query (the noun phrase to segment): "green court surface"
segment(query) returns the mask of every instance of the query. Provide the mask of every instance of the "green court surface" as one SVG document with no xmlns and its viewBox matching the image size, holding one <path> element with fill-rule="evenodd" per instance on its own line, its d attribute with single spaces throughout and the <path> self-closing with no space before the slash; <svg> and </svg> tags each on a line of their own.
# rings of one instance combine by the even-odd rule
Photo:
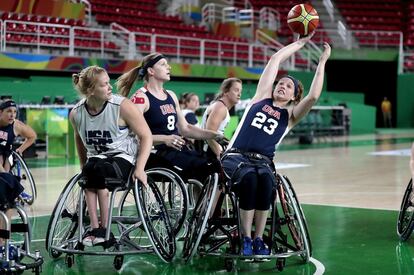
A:
<svg viewBox="0 0 414 275">
<path fill-rule="evenodd" d="M 303 205 L 304 210 L 308 223 L 313 249 L 313 258 L 318 261 L 302 264 L 298 257 L 287 258 L 285 269 L 280 274 L 321 274 L 322 269 L 326 269 L 324 274 L 414 274 L 414 242 L 400 243 L 396 231 L 396 221 L 398 213 L 394 211 L 364 209 L 309 205 Z M 216 274 L 227 273 L 224 267 L 224 259 L 217 257 L 196 257 L 191 264 L 185 264 L 180 257 L 182 243 L 179 243 L 178 254 L 172 263 L 168 264 L 163 263 L 156 255 L 134 255 L 125 257 L 124 264 L 120 272 L 124 274 Z M 44 240 L 49 216 L 35 218 L 34 223 L 33 249 L 40 249 L 45 261 L 42 274 L 118 274 L 113 266 L 113 257 L 107 256 L 75 256 L 75 263 L 70 269 L 65 265 L 64 256 L 56 260 L 50 259 L 44 247 Z M 236 273 L 240 274 L 259 273 L 276 273 L 274 261 L 263 263 L 252 263 L 238 262 Z"/>
</svg>

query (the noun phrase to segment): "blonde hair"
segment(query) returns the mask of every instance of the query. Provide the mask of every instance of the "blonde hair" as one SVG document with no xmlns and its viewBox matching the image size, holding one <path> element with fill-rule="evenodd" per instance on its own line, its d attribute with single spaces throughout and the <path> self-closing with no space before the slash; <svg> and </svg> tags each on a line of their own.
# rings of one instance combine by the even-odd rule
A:
<svg viewBox="0 0 414 275">
<path fill-rule="evenodd" d="M 121 95 L 127 97 L 134 83 L 137 79 L 143 80 L 147 82 L 148 80 L 147 68 L 145 68 L 146 66 L 149 62 L 157 57 L 163 55 L 157 52 L 153 53 L 149 54 L 143 58 L 143 59 L 140 66 L 138 66 L 123 74 L 117 79 L 116 84 L 118 92 Z"/>
<path fill-rule="evenodd" d="M 72 75 L 72 81 L 75 88 L 81 95 L 86 96 L 88 93 L 88 89 L 92 88 L 95 86 L 96 82 L 96 76 L 104 72 L 106 73 L 105 69 L 95 65 L 94 66 L 90 66 L 85 68 L 80 72 Z"/>
<path fill-rule="evenodd" d="M 218 100 L 222 98 L 227 92 L 229 92 L 234 82 L 236 82 L 242 84 L 242 80 L 241 80 L 238 78 L 233 77 L 231 78 L 224 79 L 220 87 L 220 91 L 216 96 L 214 100 Z"/>
</svg>

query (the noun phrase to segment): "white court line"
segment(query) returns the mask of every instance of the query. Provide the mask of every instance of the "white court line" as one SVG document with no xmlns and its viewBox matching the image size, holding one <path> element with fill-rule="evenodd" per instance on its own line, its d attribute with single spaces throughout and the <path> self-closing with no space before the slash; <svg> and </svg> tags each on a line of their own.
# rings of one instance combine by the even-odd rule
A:
<svg viewBox="0 0 414 275">
<path fill-rule="evenodd" d="M 315 270 L 314 275 L 319 275 L 324 274 L 325 270 L 325 268 L 323 264 L 316 259 L 312 257 L 308 260 L 311 262 L 315 265 L 316 269 L 316 272 Z"/>
<path fill-rule="evenodd" d="M 380 156 L 410 156 L 411 152 L 410 153 L 410 149 L 402 149 L 400 150 L 394 150 L 384 151 L 372 152 L 368 153 L 369 155 Z"/>
<path fill-rule="evenodd" d="M 293 163 L 280 163 L 276 162 L 276 169 L 287 169 L 303 167 L 307 167 L 311 166 L 309 164 Z"/>
</svg>

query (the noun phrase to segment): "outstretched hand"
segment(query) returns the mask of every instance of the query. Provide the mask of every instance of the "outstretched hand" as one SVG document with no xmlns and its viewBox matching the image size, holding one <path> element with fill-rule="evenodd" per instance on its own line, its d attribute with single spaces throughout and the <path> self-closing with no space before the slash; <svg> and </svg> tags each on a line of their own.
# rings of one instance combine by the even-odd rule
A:
<svg viewBox="0 0 414 275">
<path fill-rule="evenodd" d="M 321 55 L 319 60 L 324 62 L 326 62 L 330 56 L 331 54 L 331 49 L 330 45 L 326 42 L 325 41 L 323 45 L 324 49 L 324 50 Z"/>
<path fill-rule="evenodd" d="M 305 36 L 302 36 L 298 35 L 297 38 L 298 41 L 301 41 L 305 43 L 309 42 L 314 35 L 315 35 L 315 31 L 312 32 Z"/>
</svg>

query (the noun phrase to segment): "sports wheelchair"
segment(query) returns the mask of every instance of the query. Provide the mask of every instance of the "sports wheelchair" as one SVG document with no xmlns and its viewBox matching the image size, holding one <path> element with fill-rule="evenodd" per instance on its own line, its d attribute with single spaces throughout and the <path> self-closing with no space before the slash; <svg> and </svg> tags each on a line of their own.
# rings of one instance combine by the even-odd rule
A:
<svg viewBox="0 0 414 275">
<path fill-rule="evenodd" d="M 286 258 L 295 255 L 301 257 L 305 263 L 309 261 L 312 253 L 311 243 L 304 214 L 298 200 L 291 183 L 287 177 L 276 173 L 276 183 L 274 191 L 274 202 L 269 212 L 269 216 L 263 238 L 270 250 L 270 255 L 243 256 L 240 219 L 238 201 L 235 192 L 228 179 L 224 180 L 225 176 L 221 176 L 222 180 L 219 180 L 219 174 L 214 174 L 214 180 L 204 186 L 188 224 L 190 226 L 183 246 L 183 257 L 188 263 L 195 254 L 219 256 L 225 259 L 225 267 L 228 272 L 234 270 L 237 259 L 262 261 L 271 258 L 276 258 L 276 268 L 281 271 L 285 265 Z M 219 186 L 222 191 L 214 212 L 211 212 Z M 224 201 L 229 202 L 230 206 L 226 209 L 222 209 Z"/>
<path fill-rule="evenodd" d="M 132 181 L 132 170 L 129 179 L 126 183 L 123 179 L 107 178 L 105 182 L 108 189 L 111 193 L 109 205 L 108 221 L 103 250 L 96 247 L 86 249 L 82 243 L 82 236 L 89 226 L 89 221 L 83 189 L 85 182 L 84 177 L 80 174 L 75 175 L 64 188 L 52 213 L 46 236 L 46 249 L 52 258 L 59 258 L 64 252 L 67 267 L 71 267 L 74 262 L 74 254 L 101 255 L 115 256 L 113 264 L 116 270 L 121 269 L 124 259 L 124 255 L 155 252 L 164 262 L 170 262 L 175 254 L 176 246 L 173 230 L 162 196 L 153 179 L 161 175 L 161 172 L 155 171 L 148 173 L 148 185 L 145 186 L 137 181 Z M 115 241 L 111 242 L 110 238 L 111 230 L 115 235 Z M 113 215 L 115 210 L 118 215 Z M 113 207 L 117 203 L 118 207 Z"/>
<path fill-rule="evenodd" d="M 397 222 L 397 233 L 401 241 L 405 241 L 409 238 L 412 233 L 414 229 L 414 196 L 412 184 L 412 178 L 408 184 L 406 188 L 400 208 L 399 214 Z"/>
<path fill-rule="evenodd" d="M 11 173 L 16 176 L 20 177 L 20 183 L 24 188 L 25 196 L 21 195 L 20 198 L 21 201 L 30 205 L 32 205 L 37 196 L 37 192 L 35 182 L 33 177 L 25 161 L 22 156 L 13 150 L 12 152 L 8 160 L 9 160 L 11 168 Z"/>
<path fill-rule="evenodd" d="M 0 274 L 20 274 L 27 270 L 32 270 L 36 275 L 40 273 L 43 262 L 43 258 L 40 254 L 39 250 L 35 250 L 32 254 L 31 247 L 31 229 L 28 217 L 23 207 L 17 204 L 15 208 L 20 219 L 19 223 L 10 221 L 4 212 L 0 210 L 0 218 L 5 228 L 0 228 L 0 237 L 4 239 L 4 251 L 0 255 Z M 9 246 L 13 245 L 16 249 L 11 253 Z"/>
</svg>

